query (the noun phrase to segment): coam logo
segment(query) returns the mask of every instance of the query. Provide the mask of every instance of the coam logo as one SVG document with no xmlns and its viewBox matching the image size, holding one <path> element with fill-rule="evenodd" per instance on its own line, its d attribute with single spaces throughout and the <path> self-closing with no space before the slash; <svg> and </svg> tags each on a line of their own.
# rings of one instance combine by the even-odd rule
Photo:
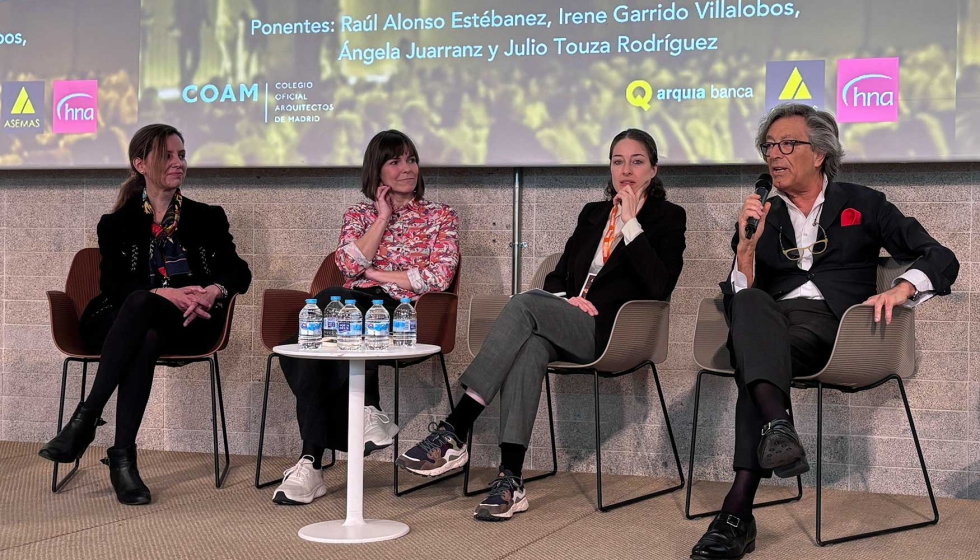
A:
<svg viewBox="0 0 980 560">
<path fill-rule="evenodd" d="M 98 124 L 97 120 L 98 102 L 98 82 L 94 80 L 79 80 L 75 81 L 54 81 L 53 86 L 54 112 L 52 124 L 52 131 L 57 134 L 81 134 L 97 132 Z"/>
<path fill-rule="evenodd" d="M 192 84 L 185 87 L 182 92 L 182 98 L 185 103 L 194 103 L 201 102 L 206 103 L 245 102 L 249 101 L 258 102 L 259 98 L 259 84 L 238 84 L 237 88 L 230 83 L 221 87 L 211 84 L 200 86 Z"/>
</svg>

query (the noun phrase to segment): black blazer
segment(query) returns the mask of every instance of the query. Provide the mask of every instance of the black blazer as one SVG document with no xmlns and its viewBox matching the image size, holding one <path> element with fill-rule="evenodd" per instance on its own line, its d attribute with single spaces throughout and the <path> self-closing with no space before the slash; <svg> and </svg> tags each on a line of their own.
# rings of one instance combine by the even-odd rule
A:
<svg viewBox="0 0 980 560">
<path fill-rule="evenodd" d="M 824 252 L 815 256 L 811 269 L 805 272 L 780 251 L 780 234 L 784 249 L 796 247 L 795 233 L 786 204 L 781 197 L 773 197 L 765 228 L 756 250 L 755 280 L 752 287 L 764 290 L 777 300 L 811 279 L 839 319 L 850 306 L 862 303 L 877 292 L 877 267 L 881 247 L 898 260 L 915 261 L 909 269 L 919 269 L 930 279 L 937 295 L 948 294 L 958 274 L 959 264 L 954 254 L 931 237 L 917 220 L 906 216 L 879 191 L 858 184 L 829 182 L 819 222 L 826 233 L 828 245 Z M 849 209 L 860 213 L 860 224 L 842 226 L 842 214 Z M 730 279 L 720 282 L 727 309 L 733 294 Z M 733 252 L 739 243 L 737 231 L 732 240 Z"/>
<path fill-rule="evenodd" d="M 624 240 L 618 243 L 591 286 L 586 298 L 597 308 L 595 339 L 597 356 L 603 352 L 608 342 L 617 312 L 622 305 L 632 300 L 668 300 L 682 270 L 685 247 L 686 214 L 683 208 L 664 200 L 648 200 L 636 216 L 644 232 L 627 245 Z M 580 213 L 575 230 L 566 243 L 564 251 L 554 271 L 545 278 L 544 289 L 550 292 L 565 292 L 568 298 L 577 296 L 586 280 L 596 252 L 604 236 L 612 206 L 612 201 L 588 203 Z"/>
<path fill-rule="evenodd" d="M 101 260 L 100 294 L 88 304 L 82 318 L 83 325 L 95 315 L 119 307 L 129 294 L 137 290 L 151 288 L 149 266 L 152 218 L 142 210 L 141 197 L 133 197 L 121 210 L 102 216 L 97 228 Z M 251 274 L 248 264 L 238 256 L 225 213 L 221 207 L 198 203 L 184 196 L 178 228 L 178 237 L 185 250 L 191 273 L 190 284 L 205 286 L 216 283 L 225 287 L 230 294 L 246 293 L 251 281 Z"/>
</svg>

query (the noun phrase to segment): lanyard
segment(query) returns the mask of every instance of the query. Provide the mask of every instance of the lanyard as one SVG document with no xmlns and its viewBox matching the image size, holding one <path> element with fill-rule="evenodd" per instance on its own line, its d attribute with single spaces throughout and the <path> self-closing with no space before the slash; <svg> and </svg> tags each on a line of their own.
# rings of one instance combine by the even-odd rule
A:
<svg viewBox="0 0 980 560">
<path fill-rule="evenodd" d="M 611 214 L 608 228 L 602 243 L 602 248 L 603 264 L 605 264 L 611 254 L 613 244 L 616 238 L 615 229 L 618 212 L 618 206 L 614 206 Z"/>
</svg>

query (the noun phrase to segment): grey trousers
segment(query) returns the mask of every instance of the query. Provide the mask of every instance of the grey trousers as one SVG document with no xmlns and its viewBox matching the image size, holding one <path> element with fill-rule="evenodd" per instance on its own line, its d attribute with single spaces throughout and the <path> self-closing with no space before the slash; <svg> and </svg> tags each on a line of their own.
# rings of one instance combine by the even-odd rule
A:
<svg viewBox="0 0 980 560">
<path fill-rule="evenodd" d="M 532 293 L 515 295 L 505 307 L 491 329 L 479 353 L 459 380 L 463 386 L 476 392 L 488 404 L 500 392 L 500 423 L 499 442 L 517 444 L 528 448 L 540 400 L 542 383 L 549 363 L 557 359 L 577 363 L 590 363 L 595 357 L 595 322 L 591 316 L 564 300 L 554 297 Z"/>
</svg>

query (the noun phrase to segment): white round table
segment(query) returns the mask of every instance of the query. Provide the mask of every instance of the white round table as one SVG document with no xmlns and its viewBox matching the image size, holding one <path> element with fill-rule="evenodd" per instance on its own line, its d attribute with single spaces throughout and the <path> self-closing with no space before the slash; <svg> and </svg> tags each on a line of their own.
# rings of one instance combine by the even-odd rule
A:
<svg viewBox="0 0 980 560">
<path fill-rule="evenodd" d="M 363 510 L 364 418 L 363 414 L 365 390 L 365 361 L 370 360 L 387 360 L 419 358 L 436 354 L 442 350 L 439 346 L 420 344 L 413 347 L 391 347 L 385 351 L 369 350 L 355 351 L 340 351 L 334 343 L 315 350 L 302 349 L 297 343 L 273 347 L 273 353 L 294 358 L 349 361 L 348 443 L 347 502 L 346 519 L 315 523 L 304 527 L 298 533 L 300 538 L 311 541 L 330 543 L 363 543 L 389 540 L 401 537 L 409 532 L 409 527 L 404 523 L 386 520 L 364 519 Z"/>
</svg>

